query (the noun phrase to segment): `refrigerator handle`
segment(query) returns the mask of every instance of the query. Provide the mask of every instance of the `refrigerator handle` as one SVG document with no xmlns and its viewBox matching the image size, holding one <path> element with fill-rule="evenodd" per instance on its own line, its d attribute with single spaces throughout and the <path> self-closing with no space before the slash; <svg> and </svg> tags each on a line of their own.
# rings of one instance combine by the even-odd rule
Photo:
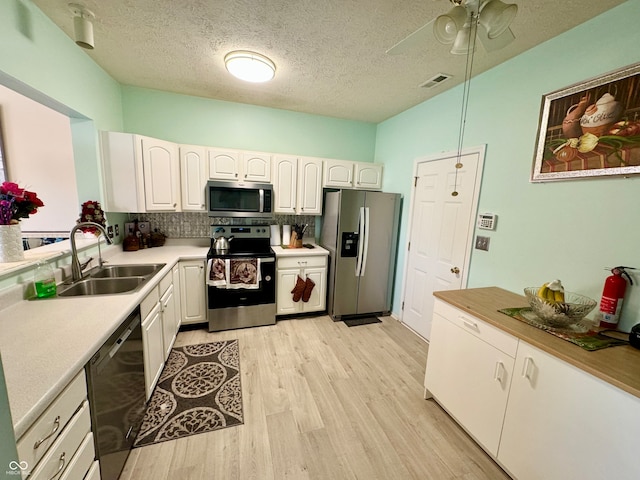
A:
<svg viewBox="0 0 640 480">
<path fill-rule="evenodd" d="M 360 207 L 359 211 L 358 226 L 358 250 L 356 263 L 355 270 L 355 276 L 360 278 L 364 253 L 363 247 L 365 236 L 365 207 Z"/>
<path fill-rule="evenodd" d="M 364 207 L 364 226 L 363 230 L 364 234 L 364 250 L 362 254 L 362 265 L 360 273 L 360 276 L 364 276 L 365 272 L 368 254 L 369 233 L 370 231 L 369 225 L 370 219 L 369 215 L 370 211 L 369 207 Z"/>
</svg>

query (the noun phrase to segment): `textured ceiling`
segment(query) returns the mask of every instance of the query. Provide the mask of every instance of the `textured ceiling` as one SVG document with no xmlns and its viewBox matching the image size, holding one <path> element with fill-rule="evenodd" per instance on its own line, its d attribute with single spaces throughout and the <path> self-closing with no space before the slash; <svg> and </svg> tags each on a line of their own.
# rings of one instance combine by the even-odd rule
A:
<svg viewBox="0 0 640 480">
<path fill-rule="evenodd" d="M 431 38 L 422 45 L 399 55 L 388 55 L 385 51 L 435 17 L 448 11 L 451 5 L 447 0 L 86 0 L 72 0 L 92 10 L 96 17 L 94 23 L 95 50 L 85 52 L 100 66 L 122 84 L 203 97 L 377 123 L 420 103 L 464 81 L 465 57 L 449 55 L 449 47 Z M 478 74 L 619 4 L 625 0 L 504 0 L 518 3 L 518 15 L 510 26 L 517 40 L 501 50 L 487 53 L 479 46 L 472 72 Z M 245 83 L 230 76 L 223 66 L 224 54 L 237 49 L 254 50 L 271 58 L 277 66 L 276 79 L 266 84 Z M 32 0 L 36 5 L 73 39 L 73 20 L 67 0 Z M 441 71 L 454 77 L 433 89 L 420 88 L 420 84 Z"/>
</svg>

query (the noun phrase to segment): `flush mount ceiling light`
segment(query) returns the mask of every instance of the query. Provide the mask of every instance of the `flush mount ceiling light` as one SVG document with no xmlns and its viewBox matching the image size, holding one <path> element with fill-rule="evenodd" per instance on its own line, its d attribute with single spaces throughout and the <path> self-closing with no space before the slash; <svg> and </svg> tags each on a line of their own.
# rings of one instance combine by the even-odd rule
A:
<svg viewBox="0 0 640 480">
<path fill-rule="evenodd" d="M 227 54 L 224 59 L 226 68 L 231 74 L 240 79 L 246 81 L 256 83 L 266 82 L 270 80 L 274 77 L 276 68 L 274 63 L 267 57 L 258 53 L 249 51 L 234 51 Z"/>
<path fill-rule="evenodd" d="M 76 44 L 85 49 L 94 49 L 93 25 L 92 20 L 95 19 L 95 15 L 90 10 L 79 4 L 72 3 L 68 5 L 74 19 L 74 32 Z"/>
</svg>

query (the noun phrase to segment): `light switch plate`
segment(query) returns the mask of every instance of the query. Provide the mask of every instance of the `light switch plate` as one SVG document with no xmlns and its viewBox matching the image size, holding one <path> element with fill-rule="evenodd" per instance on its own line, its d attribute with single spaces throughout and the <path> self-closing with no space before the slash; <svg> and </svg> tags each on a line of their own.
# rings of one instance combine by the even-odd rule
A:
<svg viewBox="0 0 640 480">
<path fill-rule="evenodd" d="M 490 238 L 489 237 L 481 236 L 476 236 L 475 248 L 481 250 L 488 251 L 489 249 Z"/>
</svg>

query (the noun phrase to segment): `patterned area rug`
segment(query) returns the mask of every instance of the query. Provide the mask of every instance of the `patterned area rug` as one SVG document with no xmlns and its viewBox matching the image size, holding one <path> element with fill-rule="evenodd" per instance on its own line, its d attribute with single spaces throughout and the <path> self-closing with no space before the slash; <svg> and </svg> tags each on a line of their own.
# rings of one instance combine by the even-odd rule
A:
<svg viewBox="0 0 640 480">
<path fill-rule="evenodd" d="M 133 447 L 139 447 L 232 426 L 243 424 L 242 394 L 241 390 L 238 339 L 181 347 L 172 349 L 164 369 L 148 404 L 142 426 Z"/>
</svg>

